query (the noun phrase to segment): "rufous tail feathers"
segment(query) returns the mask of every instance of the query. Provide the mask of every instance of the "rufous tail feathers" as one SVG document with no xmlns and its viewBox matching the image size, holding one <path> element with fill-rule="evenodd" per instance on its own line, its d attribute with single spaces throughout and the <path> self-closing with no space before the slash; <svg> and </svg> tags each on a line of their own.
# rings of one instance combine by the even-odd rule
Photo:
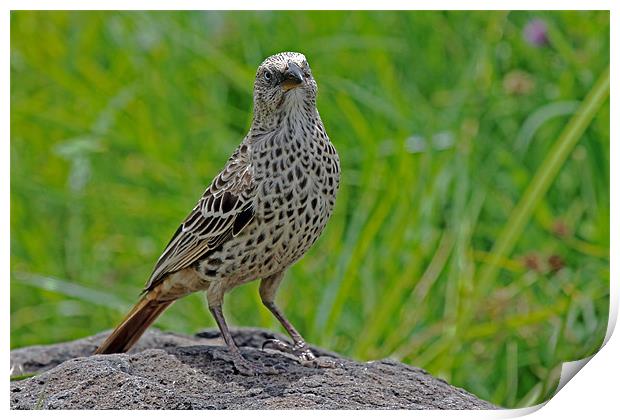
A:
<svg viewBox="0 0 620 420">
<path fill-rule="evenodd" d="M 156 319 L 174 300 L 162 301 L 158 301 L 148 297 L 152 294 L 147 294 L 135 305 L 120 324 L 102 344 L 96 350 L 95 354 L 102 354 L 123 353 L 129 350 L 142 335 L 145 331 Z"/>
</svg>

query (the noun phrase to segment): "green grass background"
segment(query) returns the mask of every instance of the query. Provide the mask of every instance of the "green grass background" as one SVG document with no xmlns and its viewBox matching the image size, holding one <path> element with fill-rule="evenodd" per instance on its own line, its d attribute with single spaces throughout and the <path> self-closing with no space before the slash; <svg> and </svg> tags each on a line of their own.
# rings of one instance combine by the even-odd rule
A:
<svg viewBox="0 0 620 420">
<path fill-rule="evenodd" d="M 583 358 L 599 349 L 607 327 L 609 288 L 609 104 L 608 100 L 609 12 L 154 12 L 12 12 L 11 23 L 11 347 L 58 342 L 93 334 L 112 327 L 135 301 L 165 243 L 247 131 L 251 116 L 251 88 L 256 67 L 267 55 L 284 50 L 302 51 L 308 57 L 319 86 L 318 106 L 328 132 L 341 156 L 343 176 L 335 213 L 321 239 L 308 255 L 290 270 L 277 301 L 309 341 L 359 359 L 393 357 L 422 368 L 505 408 L 527 406 L 548 399 L 556 387 L 562 361 Z M 277 330 L 281 327 L 260 304 L 256 281 L 230 293 L 224 308 L 231 325 L 256 325 Z M 157 321 L 158 328 L 190 333 L 215 325 L 200 294 L 180 300 Z M 534 17 L 546 20 L 550 43 L 539 48 L 524 41 L 522 28 Z"/>
</svg>

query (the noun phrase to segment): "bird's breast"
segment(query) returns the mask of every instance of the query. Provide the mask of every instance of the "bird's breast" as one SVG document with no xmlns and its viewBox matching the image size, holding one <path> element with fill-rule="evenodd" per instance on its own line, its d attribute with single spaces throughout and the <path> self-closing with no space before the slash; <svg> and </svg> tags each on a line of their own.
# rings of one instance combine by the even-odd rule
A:
<svg viewBox="0 0 620 420">
<path fill-rule="evenodd" d="M 265 234 L 266 252 L 272 255 L 276 266 L 288 266 L 301 257 L 319 237 L 332 212 L 339 181 L 339 167 L 337 155 L 329 140 L 318 137 L 310 138 L 297 137 L 289 138 L 287 143 L 280 142 L 272 144 L 261 160 L 255 163 L 255 176 L 258 186 L 256 216 L 256 223 Z"/>
</svg>

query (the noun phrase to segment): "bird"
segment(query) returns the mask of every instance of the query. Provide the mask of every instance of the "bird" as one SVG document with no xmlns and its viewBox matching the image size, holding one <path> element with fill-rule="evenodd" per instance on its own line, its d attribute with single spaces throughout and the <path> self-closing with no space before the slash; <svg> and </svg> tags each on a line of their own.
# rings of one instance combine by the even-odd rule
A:
<svg viewBox="0 0 620 420">
<path fill-rule="evenodd" d="M 193 209 L 180 225 L 157 261 L 138 302 L 94 353 L 99 354 L 123 353 L 129 350 L 155 320 L 176 300 L 195 292 L 206 292 L 208 307 L 218 326 L 226 345 L 225 359 L 231 362 L 239 373 L 247 375 L 273 373 L 273 369 L 249 360 L 242 355 L 231 334 L 222 311 L 224 297 L 227 292 L 245 283 L 260 279 L 259 292 L 262 302 L 277 319 L 292 339 L 293 345 L 273 338 L 263 346 L 289 353 L 305 366 L 326 367 L 331 363 L 315 356 L 304 339 L 275 303 L 276 292 L 288 268 L 302 257 L 319 238 L 333 212 L 340 183 L 340 162 L 338 153 L 327 134 L 317 108 L 317 85 L 305 55 L 297 52 L 281 52 L 265 59 L 257 69 L 253 89 L 253 115 L 249 130 L 222 170 L 212 181 Z"/>
</svg>

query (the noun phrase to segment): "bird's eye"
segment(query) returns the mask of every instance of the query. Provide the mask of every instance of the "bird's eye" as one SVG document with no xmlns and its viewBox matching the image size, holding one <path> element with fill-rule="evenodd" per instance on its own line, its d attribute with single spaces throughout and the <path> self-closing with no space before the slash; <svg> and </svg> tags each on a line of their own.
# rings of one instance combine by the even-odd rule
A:
<svg viewBox="0 0 620 420">
<path fill-rule="evenodd" d="M 266 71 L 264 74 L 264 77 L 266 81 L 271 81 L 272 79 L 272 73 L 270 71 Z"/>
</svg>

